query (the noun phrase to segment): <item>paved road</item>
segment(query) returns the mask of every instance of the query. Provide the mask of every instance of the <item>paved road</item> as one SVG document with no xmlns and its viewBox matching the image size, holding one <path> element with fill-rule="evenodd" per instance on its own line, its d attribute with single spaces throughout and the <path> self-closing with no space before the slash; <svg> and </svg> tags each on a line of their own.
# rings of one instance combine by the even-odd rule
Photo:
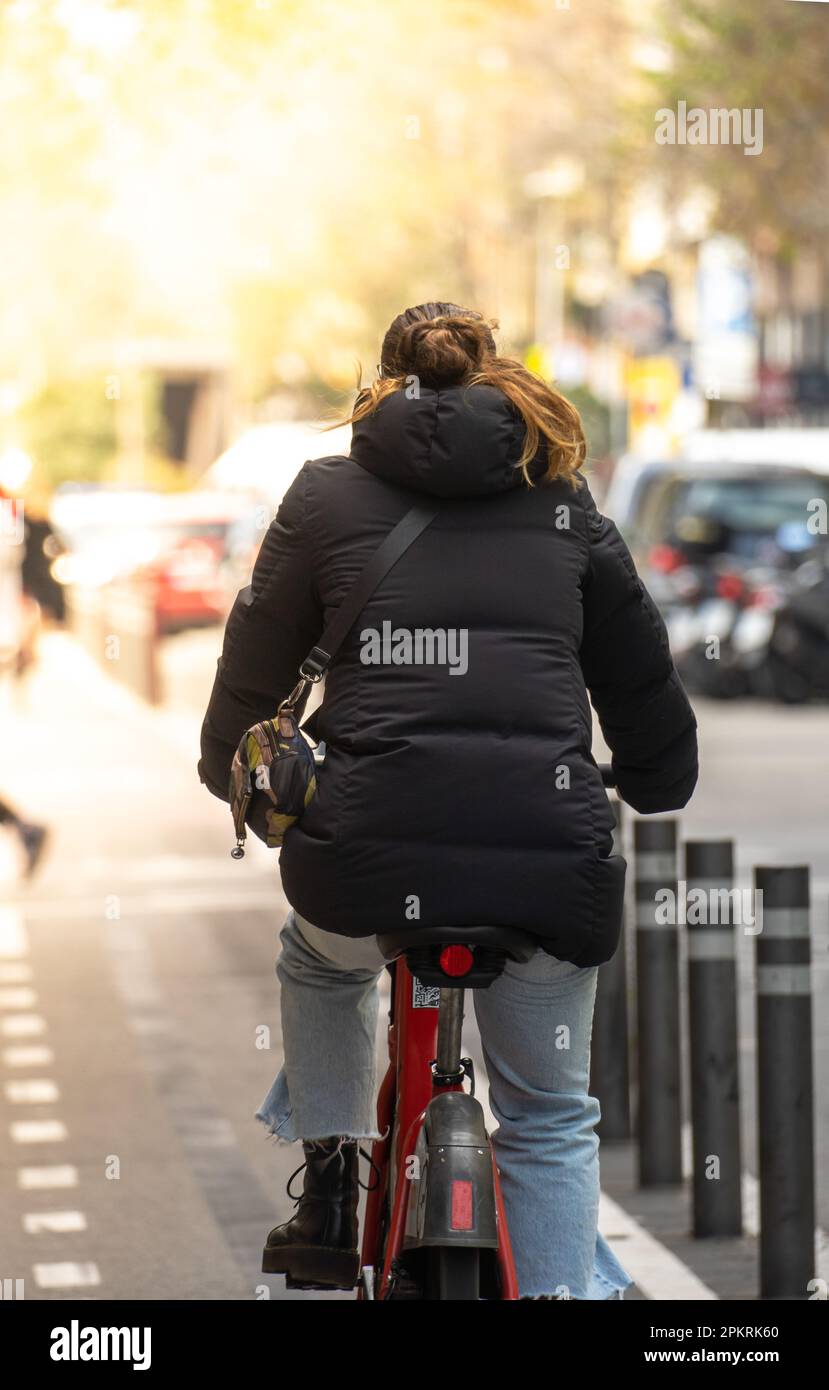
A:
<svg viewBox="0 0 829 1390">
<path fill-rule="evenodd" d="M 37 879 L 20 889 L 9 842 L 0 842 L 0 1157 L 2 1278 L 24 1279 L 26 1298 L 200 1299 L 304 1298 L 258 1272 L 262 1239 L 271 1225 L 291 1214 L 284 1183 L 300 1159 L 295 1148 L 274 1143 L 252 1116 L 279 1065 L 278 991 L 273 966 L 284 909 L 272 856 L 255 841 L 242 866 L 230 861 L 229 813 L 195 783 L 196 731 L 215 662 L 216 633 L 175 638 L 164 653 L 171 696 L 161 713 L 147 710 L 98 673 L 66 637 L 51 638 L 23 709 L 1 691 L 5 729 L 3 791 L 54 825 L 54 841 Z M 755 858 L 809 859 L 818 873 L 820 898 L 815 912 L 817 1093 L 826 1095 L 827 888 L 829 852 L 825 831 L 829 753 L 825 712 L 722 706 L 701 708 L 705 779 L 685 822 L 689 834 L 736 833 L 744 871 Z M 602 1228 L 638 1282 L 634 1297 L 696 1299 L 754 1297 L 756 1241 L 694 1242 L 688 1238 L 688 1188 L 637 1193 L 630 1145 L 604 1146 Z M 753 1053 L 749 955 L 741 960 L 746 1160 L 753 1171 L 751 1090 Z M 822 1101 L 818 1152 L 824 1152 L 829 1119 Z M 820 1192 L 820 1222 L 829 1227 L 826 1186 Z M 262 1024 L 271 1028 L 269 1051 L 256 1046 Z M 470 1025 L 468 1046 L 482 1069 L 477 1040 Z"/>
</svg>

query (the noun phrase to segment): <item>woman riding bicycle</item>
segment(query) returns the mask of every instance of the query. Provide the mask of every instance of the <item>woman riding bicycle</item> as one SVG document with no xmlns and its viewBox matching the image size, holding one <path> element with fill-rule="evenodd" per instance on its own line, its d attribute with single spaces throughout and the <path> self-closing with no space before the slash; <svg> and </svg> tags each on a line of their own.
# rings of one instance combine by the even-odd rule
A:
<svg viewBox="0 0 829 1390">
<path fill-rule="evenodd" d="M 227 801 L 230 764 L 244 729 L 273 713 L 295 683 L 297 668 L 374 551 L 415 502 L 433 501 L 438 514 L 373 594 L 327 675 L 322 705 L 312 718 L 327 751 L 316 796 L 284 840 L 279 866 L 290 905 L 278 961 L 285 1063 L 255 1115 L 278 1140 L 304 1142 L 305 1186 L 294 1217 L 267 1237 L 266 1268 L 290 1271 L 291 1250 L 317 1248 L 321 1287 L 330 1252 L 357 1251 L 358 1142 L 375 1137 L 375 1038 L 382 959 L 374 936 L 415 921 L 431 926 L 502 924 L 534 933 L 540 948 L 528 963 L 509 962 L 497 982 L 473 994 L 498 1128 L 493 1137 L 522 1297 L 618 1298 L 631 1280 L 598 1231 L 598 1101 L 588 1094 L 591 1032 L 598 965 L 612 956 L 619 941 L 619 860 L 611 857 L 613 817 L 591 749 L 590 697 L 609 747 L 620 796 L 642 814 L 684 807 L 697 780 L 696 721 L 672 662 L 665 627 L 614 524 L 602 516 L 580 474 L 586 447 L 579 414 L 562 394 L 498 352 L 489 325 L 476 311 L 430 302 L 404 311 L 385 333 L 378 379 L 356 399 L 350 456 L 306 462 L 288 491 L 261 547 L 251 584 L 233 608 L 202 733 L 201 779 Z M 267 798 L 260 792 L 250 824 L 264 839 Z M 445 634 L 424 659 L 412 633 Z"/>
</svg>

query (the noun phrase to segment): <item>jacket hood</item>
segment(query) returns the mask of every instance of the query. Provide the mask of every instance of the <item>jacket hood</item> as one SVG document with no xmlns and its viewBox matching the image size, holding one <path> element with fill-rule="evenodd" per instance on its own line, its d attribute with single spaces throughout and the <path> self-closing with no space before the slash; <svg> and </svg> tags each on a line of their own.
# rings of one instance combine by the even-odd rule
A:
<svg viewBox="0 0 829 1390">
<path fill-rule="evenodd" d="M 451 498 L 482 496 L 503 492 L 524 482 L 522 473 L 517 467 L 524 441 L 525 427 L 520 415 L 500 389 L 490 386 L 457 386 L 435 390 L 421 386 L 418 398 L 409 398 L 404 388 L 385 398 L 374 412 L 353 425 L 350 457 L 368 472 L 400 486 L 436 496 Z M 530 466 L 531 477 L 540 476 L 547 468 L 540 451 Z"/>
</svg>

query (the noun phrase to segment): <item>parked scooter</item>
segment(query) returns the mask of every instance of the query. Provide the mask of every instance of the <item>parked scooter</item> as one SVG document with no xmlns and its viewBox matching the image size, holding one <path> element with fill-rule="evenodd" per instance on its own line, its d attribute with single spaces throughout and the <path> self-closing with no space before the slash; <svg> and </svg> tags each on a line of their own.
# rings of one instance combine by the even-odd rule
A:
<svg viewBox="0 0 829 1390">
<path fill-rule="evenodd" d="M 746 611 L 748 591 L 744 578 L 723 564 L 696 571 L 696 594 L 691 603 L 675 607 L 666 617 L 671 647 L 679 673 L 690 691 L 719 699 L 734 698 L 748 694 L 750 690 L 749 670 L 754 661 L 757 642 L 747 644 L 740 636 L 746 631 L 741 627 Z"/>
<path fill-rule="evenodd" d="M 772 696 L 787 703 L 798 703 L 810 700 L 829 700 L 829 568 L 825 554 L 820 558 L 812 557 L 799 567 L 785 599 L 776 610 L 763 673 Z"/>
<path fill-rule="evenodd" d="M 721 699 L 752 695 L 789 702 L 829 698 L 829 566 L 825 547 L 804 526 L 789 524 L 781 527 L 763 563 L 739 571 L 731 558 L 720 554 L 703 566 L 690 567 L 680 586 L 690 600 L 671 607 L 665 616 L 673 653 L 680 674 L 691 691 Z"/>
</svg>

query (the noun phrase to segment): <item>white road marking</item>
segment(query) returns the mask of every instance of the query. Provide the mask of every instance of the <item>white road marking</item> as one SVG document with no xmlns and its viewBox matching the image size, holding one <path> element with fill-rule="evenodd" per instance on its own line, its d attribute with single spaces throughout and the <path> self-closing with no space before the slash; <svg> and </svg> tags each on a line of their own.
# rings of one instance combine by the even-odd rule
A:
<svg viewBox="0 0 829 1390">
<path fill-rule="evenodd" d="M 29 982 L 33 976 L 32 968 L 28 963 L 15 961 L 11 962 L 0 963 L 0 983 L 7 984 Z"/>
<path fill-rule="evenodd" d="M 73 1165 L 44 1165 L 23 1167 L 18 1170 L 18 1187 L 25 1190 L 60 1188 L 66 1188 L 78 1186 L 78 1169 Z"/>
<path fill-rule="evenodd" d="M 46 1031 L 45 1019 L 31 1011 L 37 1006 L 37 993 L 28 983 L 32 977 L 31 965 L 21 959 L 28 952 L 28 939 L 21 910 L 4 906 L 0 911 L 0 1010 L 9 1011 L 0 1021 L 0 1033 L 7 1038 L 34 1037 Z M 33 1269 L 36 1285 L 45 1289 L 88 1287 L 100 1284 L 100 1275 L 96 1264 L 64 1262 L 52 1264 L 36 1264 Z M 79 1232 L 87 1229 L 86 1216 L 77 1209 L 23 1213 L 22 1224 L 26 1234 Z M 76 1187 L 79 1173 L 73 1165 L 38 1166 L 18 1169 L 18 1186 L 26 1191 Z M 49 1104 L 59 1100 L 59 1087 L 49 1078 L 9 1079 L 4 1086 L 5 1099 L 14 1104 Z M 62 1142 L 68 1137 L 67 1127 L 61 1120 L 12 1121 L 9 1131 L 12 1141 L 21 1144 Z M 54 1058 L 50 1047 L 34 1045 L 4 1047 L 2 1060 L 6 1066 L 49 1065 Z"/>
<path fill-rule="evenodd" d="M 203 912 L 220 914 L 244 911 L 269 911 L 284 918 L 288 911 L 274 880 L 270 886 L 257 887 L 240 884 L 238 888 L 228 887 L 222 890 L 190 890 L 177 893 L 164 891 L 121 897 L 119 907 L 121 919 L 148 916 L 164 916 Z M 51 901 L 28 900 L 21 903 L 29 920 L 100 920 L 104 918 L 106 898 L 102 897 L 67 898 Z M 117 930 L 118 922 L 110 924 Z"/>
<path fill-rule="evenodd" d="M 13 1141 L 21 1144 L 59 1142 L 67 1138 L 68 1132 L 64 1123 L 58 1120 L 14 1121 L 10 1126 L 10 1133 Z"/>
<path fill-rule="evenodd" d="M 50 1289 L 97 1286 L 102 1282 L 97 1264 L 90 1263 L 61 1262 L 48 1264 L 34 1264 L 33 1269 L 34 1279 L 39 1288 Z"/>
<path fill-rule="evenodd" d="M 54 1060 L 54 1054 L 50 1047 L 43 1045 L 20 1045 L 4 1048 L 2 1055 L 4 1065 L 8 1067 L 37 1066 L 51 1066 Z"/>
<path fill-rule="evenodd" d="M 622 1237 L 625 1241 L 619 1256 L 637 1286 L 648 1299 L 678 1301 L 703 1301 L 718 1300 L 718 1295 L 672 1252 L 646 1230 L 618 1204 L 603 1191 L 600 1196 L 599 1225 L 607 1240 L 612 1247 L 614 1238 Z"/>
<path fill-rule="evenodd" d="M 86 856 L 75 863 L 75 879 L 89 886 L 91 881 L 98 880 L 105 884 L 112 883 L 114 866 L 118 882 L 143 885 L 167 883 L 179 885 L 192 881 L 200 885 L 216 880 L 231 889 L 238 884 L 240 872 L 244 873 L 246 882 L 253 881 L 273 884 L 272 864 L 268 860 L 264 866 L 253 871 L 248 867 L 246 846 L 245 866 L 242 870 L 230 858 L 215 854 L 208 856 L 173 854 L 151 854 L 138 858 L 131 857 L 114 865 L 112 856 Z"/>
<path fill-rule="evenodd" d="M 87 1222 L 84 1213 L 74 1210 L 44 1211 L 24 1214 L 22 1220 L 24 1231 L 28 1234 L 36 1235 L 42 1233 L 68 1233 L 87 1230 Z"/>
<path fill-rule="evenodd" d="M 56 1083 L 49 1078 L 20 1080 L 14 1079 L 6 1082 L 4 1088 L 6 1097 L 10 1102 L 20 1104 L 48 1104 L 59 1100 L 59 1089 Z"/>
<path fill-rule="evenodd" d="M 19 1009 L 33 1009 L 37 1003 L 37 994 L 31 987 L 21 986 L 16 988 L 0 988 L 0 1009 L 14 1010 Z"/>
<path fill-rule="evenodd" d="M 41 1035 L 46 1029 L 45 1020 L 38 1015 L 30 1014 L 17 1014 L 12 1013 L 0 1019 L 0 1035 L 7 1037 L 20 1037 Z"/>
<path fill-rule="evenodd" d="M 26 955 L 28 951 L 28 937 L 21 912 L 19 907 L 2 905 L 0 909 L 0 957 L 9 958 L 20 958 Z"/>
</svg>

